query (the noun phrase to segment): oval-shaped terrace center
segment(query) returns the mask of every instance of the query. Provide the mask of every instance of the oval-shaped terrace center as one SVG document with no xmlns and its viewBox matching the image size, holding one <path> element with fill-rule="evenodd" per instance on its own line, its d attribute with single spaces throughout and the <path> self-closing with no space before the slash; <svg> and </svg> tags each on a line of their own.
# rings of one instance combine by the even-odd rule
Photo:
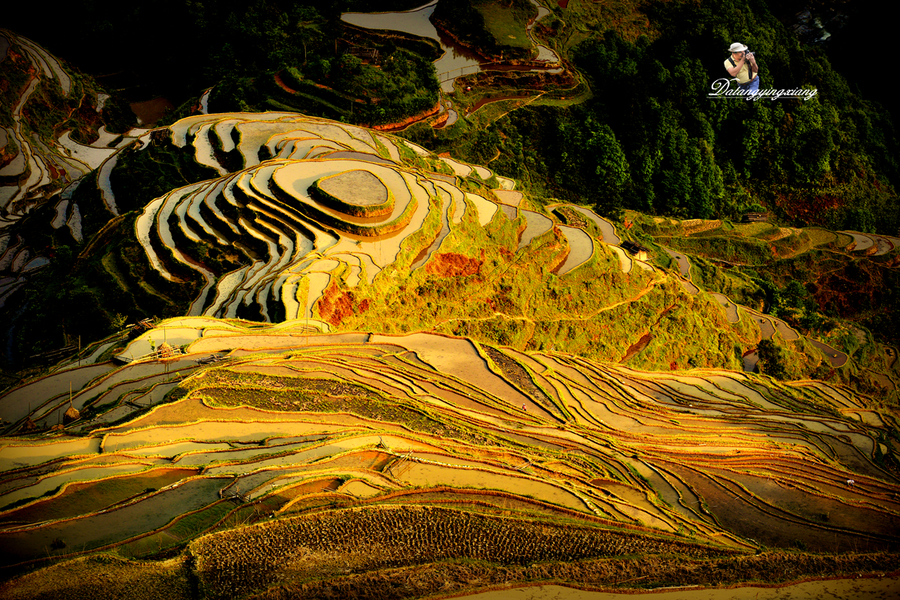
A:
<svg viewBox="0 0 900 600">
<path fill-rule="evenodd" d="M 314 182 L 310 188 L 309 192 L 311 196 L 335 209 L 350 215 L 370 217 L 389 214 L 393 207 L 393 197 L 385 183 L 375 174 L 367 170 L 360 169 L 347 171 L 324 177 Z"/>
</svg>

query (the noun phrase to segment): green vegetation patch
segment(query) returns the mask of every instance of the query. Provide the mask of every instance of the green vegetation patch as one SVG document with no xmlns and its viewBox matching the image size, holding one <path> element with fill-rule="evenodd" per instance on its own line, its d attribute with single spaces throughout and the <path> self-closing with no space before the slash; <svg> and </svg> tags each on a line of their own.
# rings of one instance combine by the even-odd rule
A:
<svg viewBox="0 0 900 600">
<path fill-rule="evenodd" d="M 471 442 L 484 439 L 476 430 L 464 424 L 439 420 L 436 416 L 419 407 L 413 402 L 395 398 L 386 398 L 376 391 L 357 384 L 328 379 L 283 378 L 245 372 L 234 372 L 227 369 L 216 369 L 201 380 L 203 387 L 196 389 L 193 393 L 203 397 L 205 402 L 213 406 L 246 406 L 275 411 L 303 411 L 323 413 L 349 413 L 375 420 L 402 424 L 413 430 Z"/>
<path fill-rule="evenodd" d="M 694 256 L 691 260 L 691 281 L 706 292 L 717 292 L 725 295 L 736 304 L 744 305 L 759 310 L 763 308 L 766 299 L 765 290 L 749 275 L 725 263 L 716 263 L 710 260 Z"/>
<path fill-rule="evenodd" d="M 753 238 L 745 238 L 730 236 L 690 237 L 674 236 L 657 238 L 659 242 L 685 253 L 738 264 L 750 265 L 765 264 L 773 260 L 774 251 L 769 242 Z"/>
<path fill-rule="evenodd" d="M 483 18 L 486 31 L 491 34 L 496 45 L 508 47 L 514 51 L 523 50 L 530 51 L 532 45 L 526 30 L 527 22 L 536 15 L 533 9 L 534 5 L 523 1 L 500 2 L 483 0 L 473 4 Z"/>
<path fill-rule="evenodd" d="M 491 59 L 507 60 L 532 58 L 534 51 L 526 30 L 527 23 L 537 15 L 537 7 L 527 0 L 509 0 L 502 2 L 496 2 L 485 0 L 463 0 L 453 3 L 438 4 L 431 18 L 436 25 L 476 52 Z"/>
</svg>

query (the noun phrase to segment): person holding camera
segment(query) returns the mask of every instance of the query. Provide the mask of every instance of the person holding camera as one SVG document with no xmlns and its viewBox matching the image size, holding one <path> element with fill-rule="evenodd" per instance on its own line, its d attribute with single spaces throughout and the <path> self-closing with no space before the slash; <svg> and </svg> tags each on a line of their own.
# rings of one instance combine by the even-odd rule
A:
<svg viewBox="0 0 900 600">
<path fill-rule="evenodd" d="M 737 80 L 739 87 L 743 90 L 748 92 L 752 95 L 758 91 L 760 79 L 758 74 L 759 69 L 754 56 L 752 52 L 749 52 L 747 46 L 736 42 L 731 45 L 729 49 L 731 56 L 724 61 L 724 65 L 728 73 Z"/>
</svg>

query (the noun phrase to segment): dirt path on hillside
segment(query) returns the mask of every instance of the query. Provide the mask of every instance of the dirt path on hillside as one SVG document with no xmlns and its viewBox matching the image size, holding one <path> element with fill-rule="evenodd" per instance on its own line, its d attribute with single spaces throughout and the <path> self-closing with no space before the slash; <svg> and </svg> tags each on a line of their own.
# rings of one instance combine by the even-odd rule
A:
<svg viewBox="0 0 900 600">
<path fill-rule="evenodd" d="M 665 280 L 665 276 L 648 281 L 645 287 L 633 297 L 602 307 L 587 315 L 563 317 L 558 317 L 553 319 L 541 320 L 541 322 L 582 321 L 590 321 L 599 314 L 639 300 L 651 291 L 659 283 Z M 499 317 L 515 321 L 524 321 L 533 325 L 539 323 L 533 317 L 524 315 L 512 316 L 505 313 L 495 312 L 488 316 L 473 318 L 453 318 L 445 320 L 435 324 L 435 326 L 461 321 L 488 321 Z M 530 308 L 530 304 L 525 307 Z"/>
<path fill-rule="evenodd" d="M 296 94 L 297 90 L 290 88 L 284 81 L 279 72 L 274 77 L 275 83 L 282 89 L 287 92 L 291 94 Z"/>
</svg>

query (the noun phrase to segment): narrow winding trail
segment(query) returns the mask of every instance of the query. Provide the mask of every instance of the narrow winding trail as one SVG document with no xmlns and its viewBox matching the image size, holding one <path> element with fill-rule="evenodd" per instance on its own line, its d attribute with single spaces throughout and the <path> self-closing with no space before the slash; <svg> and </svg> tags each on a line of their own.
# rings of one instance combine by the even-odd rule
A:
<svg viewBox="0 0 900 600">
<path fill-rule="evenodd" d="M 741 311 L 751 317 L 757 322 L 763 339 L 771 339 L 777 331 L 785 341 L 794 341 L 800 339 L 800 334 L 781 319 L 767 315 L 763 315 L 746 306 L 737 304 L 722 293 L 711 293 L 725 310 L 728 321 L 734 323 L 739 322 Z M 682 278 L 684 278 L 680 280 L 689 294 L 699 294 L 700 288 L 690 279 L 691 264 L 687 257 L 679 252 L 664 248 L 667 253 L 675 260 Z M 807 337 L 808 341 L 821 350 L 831 366 L 836 368 L 845 365 L 849 359 L 848 355 L 820 341 Z M 745 370 L 753 370 L 756 366 L 756 361 L 749 361 L 744 361 Z"/>
</svg>

